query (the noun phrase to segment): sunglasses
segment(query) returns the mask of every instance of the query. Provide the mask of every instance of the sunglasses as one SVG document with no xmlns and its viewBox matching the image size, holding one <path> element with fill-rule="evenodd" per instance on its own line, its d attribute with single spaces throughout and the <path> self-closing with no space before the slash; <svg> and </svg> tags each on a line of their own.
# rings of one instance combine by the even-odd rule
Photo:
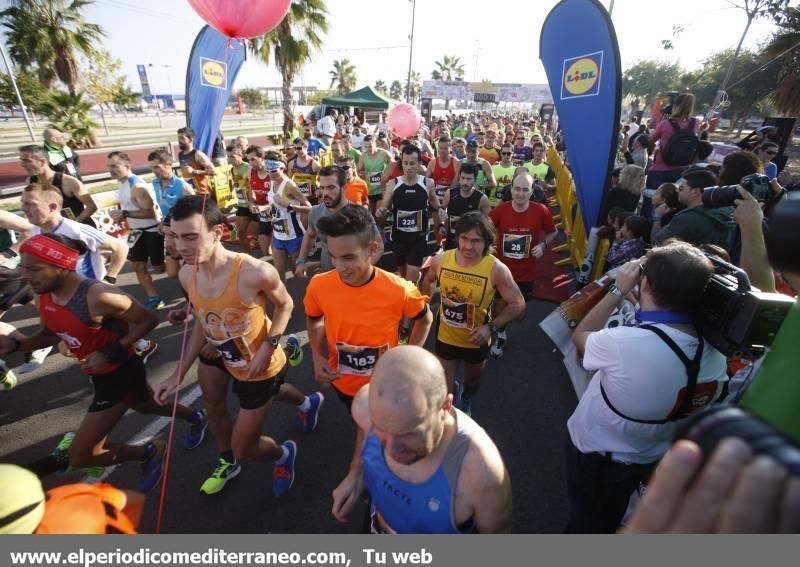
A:
<svg viewBox="0 0 800 567">
<path fill-rule="evenodd" d="M 501 155 L 512 155 L 512 152 L 501 152 Z"/>
<path fill-rule="evenodd" d="M 304 146 L 294 146 L 293 149 L 297 151 L 303 150 L 304 148 Z"/>
</svg>

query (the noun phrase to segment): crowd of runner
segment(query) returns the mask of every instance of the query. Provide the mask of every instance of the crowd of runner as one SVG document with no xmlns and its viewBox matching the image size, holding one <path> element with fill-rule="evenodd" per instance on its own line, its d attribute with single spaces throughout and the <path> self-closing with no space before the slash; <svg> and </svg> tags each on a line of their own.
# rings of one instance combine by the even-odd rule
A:
<svg viewBox="0 0 800 567">
<path fill-rule="evenodd" d="M 305 435 L 316 431 L 325 391 L 332 392 L 352 419 L 356 440 L 348 473 L 333 493 L 332 514 L 344 523 L 364 494 L 370 496 L 367 524 L 371 532 L 430 533 L 505 532 L 511 530 L 511 483 L 498 448 L 470 414 L 488 359 L 502 357 L 512 323 L 525 317 L 527 301 L 533 297 L 538 262 L 559 235 L 547 202 L 555 192 L 555 170 L 543 160 L 549 146 L 563 151 L 563 141 L 538 118 L 524 113 L 448 116 L 402 141 L 382 124 L 372 130 L 334 111 L 278 149 L 264 148 L 238 136 L 225 147 L 237 199 L 232 211 L 220 210 L 209 180 L 223 161 L 198 151 L 191 128 L 179 129 L 177 165 L 167 149 L 156 149 L 147 157 L 155 178 L 149 184 L 131 171 L 130 158 L 123 152 L 108 153 L 107 168 L 118 184 L 119 208 L 109 214 L 110 222 L 128 229 L 125 241 L 93 226 L 94 204 L 80 180 L 76 160 L 60 155 L 73 171 L 53 170 L 53 147 L 24 146 L 19 157 L 30 178 L 21 198 L 24 217 L 0 216 L 11 258 L 3 280 L 12 282 L 1 308 L 36 299 L 42 324 L 38 333 L 27 337 L 6 323 L 0 324 L 0 353 L 32 353 L 20 375 L 42 366 L 50 348 L 74 359 L 92 380 L 95 395 L 78 430 L 65 436 L 52 453 L 24 466 L 39 478 L 67 468 L 97 475 L 106 467 L 131 460 L 144 464 L 138 493 L 150 492 L 164 476 L 165 441 L 157 438 L 136 446 L 109 440 L 126 410 L 170 416 L 176 391 L 195 364 L 203 399 L 199 410 L 177 405 L 185 449 L 198 448 L 209 432 L 220 453 L 200 491 L 217 494 L 251 461 L 273 462 L 272 495 L 285 496 L 295 481 L 298 443 L 264 436 L 262 428 L 274 400 L 296 406 Z M 162 319 L 185 327 L 190 337 L 169 378 L 148 384 L 146 364 L 158 345 L 146 337 Z M 285 333 L 290 319 L 304 316 L 315 381 L 322 391 L 304 393 L 290 383 L 305 355 L 299 338 Z M 90 493 L 138 516 L 142 499 L 104 484 L 60 494 L 61 504 Z M 9 521 L 22 531 L 59 532 L 57 507 L 29 506 L 29 512 Z M 159 315 L 164 303 L 150 272 L 165 273 L 179 281 L 188 306 Z M 147 298 L 140 303 L 114 285 L 127 258 Z M 302 306 L 295 306 L 284 284 L 289 277 L 309 278 Z M 643 230 L 628 218 L 618 227 L 620 240 L 633 240 Z M 229 383 L 241 408 L 231 420 L 226 402 Z M 14 469 L 14 482 L 36 486 L 22 469 Z M 19 378 L 6 368 L 2 384 L 10 390 Z"/>
</svg>

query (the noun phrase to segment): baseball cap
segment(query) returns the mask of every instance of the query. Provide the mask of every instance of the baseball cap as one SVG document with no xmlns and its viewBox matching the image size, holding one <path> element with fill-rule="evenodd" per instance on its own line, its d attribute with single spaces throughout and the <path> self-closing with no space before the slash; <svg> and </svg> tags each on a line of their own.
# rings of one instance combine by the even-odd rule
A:
<svg viewBox="0 0 800 567">
<path fill-rule="evenodd" d="M 19 466 L 7 464 L 0 464 L 0 534 L 33 534 L 44 515 L 45 505 L 45 494 L 40 481 L 36 475 L 30 471 Z"/>
<path fill-rule="evenodd" d="M 478 148 L 479 146 L 479 144 L 474 140 L 467 142 L 466 147 L 467 148 Z"/>
</svg>

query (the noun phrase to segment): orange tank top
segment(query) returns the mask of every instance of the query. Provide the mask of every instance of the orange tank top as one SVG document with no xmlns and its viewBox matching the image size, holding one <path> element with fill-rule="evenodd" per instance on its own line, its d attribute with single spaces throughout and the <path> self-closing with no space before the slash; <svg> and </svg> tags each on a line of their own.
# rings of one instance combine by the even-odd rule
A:
<svg viewBox="0 0 800 567">
<path fill-rule="evenodd" d="M 271 325 L 263 302 L 247 304 L 242 301 L 238 291 L 239 274 L 245 254 L 238 254 L 225 287 L 216 297 L 204 297 L 197 291 L 195 279 L 191 281 L 189 287 L 189 298 L 202 325 L 206 340 L 216 348 L 220 354 L 227 370 L 235 379 L 246 380 L 249 364 L 266 339 Z M 275 377 L 286 364 L 286 357 L 280 345 L 274 352 L 269 365 L 263 376 L 256 377 L 254 381 L 267 380 Z"/>
</svg>

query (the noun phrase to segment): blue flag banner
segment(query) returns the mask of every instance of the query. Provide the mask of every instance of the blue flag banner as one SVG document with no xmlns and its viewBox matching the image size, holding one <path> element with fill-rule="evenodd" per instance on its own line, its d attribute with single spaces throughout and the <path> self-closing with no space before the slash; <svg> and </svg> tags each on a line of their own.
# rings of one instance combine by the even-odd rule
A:
<svg viewBox="0 0 800 567">
<path fill-rule="evenodd" d="M 213 147 L 235 79 L 246 57 L 246 49 L 239 41 L 232 40 L 206 24 L 197 36 L 190 55 L 187 70 L 186 93 L 186 107 L 187 123 L 196 133 L 195 147 L 207 155 L 211 156 Z"/>
<path fill-rule="evenodd" d="M 616 154 L 621 98 L 621 65 L 616 35 L 609 15 L 598 0 L 562 0 L 551 10 L 542 27 L 540 38 L 540 57 L 546 72 L 566 144 L 570 167 L 574 180 L 587 235 L 592 227 L 602 223 L 601 214 L 605 193 Z"/>
</svg>

